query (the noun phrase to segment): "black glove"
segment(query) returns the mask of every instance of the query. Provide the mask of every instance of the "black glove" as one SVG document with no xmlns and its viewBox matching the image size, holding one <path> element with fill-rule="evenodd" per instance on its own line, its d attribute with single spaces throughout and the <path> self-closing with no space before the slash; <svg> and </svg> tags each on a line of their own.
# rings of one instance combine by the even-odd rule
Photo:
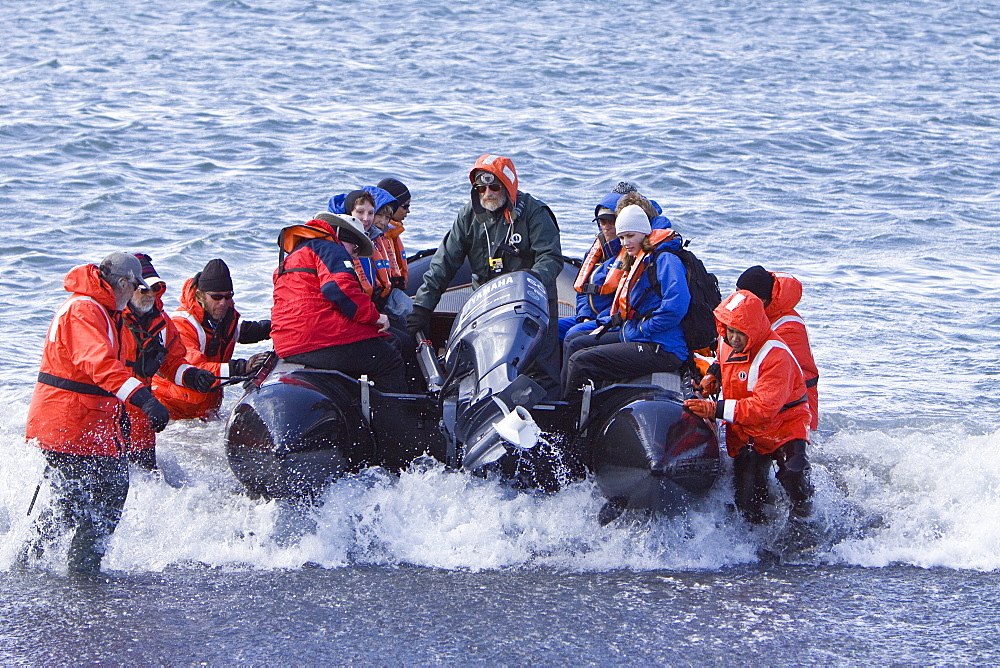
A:
<svg viewBox="0 0 1000 668">
<path fill-rule="evenodd" d="M 169 414 L 167 410 L 153 395 L 149 388 L 143 387 L 133 393 L 129 400 L 134 405 L 140 408 L 149 418 L 153 431 L 159 433 L 166 427 L 169 420 Z"/>
<path fill-rule="evenodd" d="M 192 367 L 185 370 L 182 376 L 182 381 L 184 386 L 201 393 L 208 393 L 213 389 L 216 383 L 216 378 L 210 371 L 194 367 Z"/>
<path fill-rule="evenodd" d="M 414 305 L 412 312 L 408 315 L 406 323 L 406 330 L 415 338 L 418 332 L 423 332 L 425 336 L 429 335 L 430 325 L 432 310 L 422 306 Z"/>
<path fill-rule="evenodd" d="M 264 366 L 271 354 L 269 351 L 252 355 L 247 361 L 247 367 L 245 375 L 250 376 L 256 375 L 260 368 Z"/>
<path fill-rule="evenodd" d="M 270 338 L 271 321 L 266 319 L 258 321 L 244 321 L 240 323 L 240 329 L 237 341 L 242 344 L 253 344 Z"/>
<path fill-rule="evenodd" d="M 247 360 L 243 359 L 234 359 L 229 362 L 229 377 L 243 377 L 247 375 Z"/>
</svg>

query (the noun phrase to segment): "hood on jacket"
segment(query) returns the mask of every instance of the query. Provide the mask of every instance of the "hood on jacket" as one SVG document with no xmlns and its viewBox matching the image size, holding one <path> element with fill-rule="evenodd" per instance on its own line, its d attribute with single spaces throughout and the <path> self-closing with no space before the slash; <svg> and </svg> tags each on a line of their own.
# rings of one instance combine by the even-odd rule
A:
<svg viewBox="0 0 1000 668">
<path fill-rule="evenodd" d="M 196 291 L 196 277 L 188 278 L 183 285 L 179 301 L 180 308 L 195 317 L 199 322 L 204 321 L 205 315 L 204 309 L 195 297 Z"/>
<path fill-rule="evenodd" d="M 765 309 L 766 314 L 770 321 L 776 320 L 782 316 L 792 312 L 801 300 L 802 294 L 802 283 L 792 275 L 782 272 L 771 272 L 774 279 L 771 301 Z"/>
<path fill-rule="evenodd" d="M 470 185 L 475 183 L 475 172 L 482 170 L 493 174 L 503 185 L 507 194 L 507 203 L 504 209 L 504 214 L 507 219 L 512 222 L 516 216 L 515 210 L 518 190 L 518 179 L 513 161 L 508 157 L 486 154 L 479 157 L 469 173 Z M 471 195 L 473 210 L 480 214 L 483 210 L 480 204 L 478 195 L 472 186 Z"/>
<path fill-rule="evenodd" d="M 113 289 L 101 276 L 98 266 L 94 264 L 86 264 L 71 268 L 64 278 L 64 288 L 67 292 L 89 296 L 108 309 L 114 311 L 117 305 Z"/>
<path fill-rule="evenodd" d="M 752 356 L 771 335 L 770 323 L 766 315 L 762 300 L 752 293 L 746 290 L 738 290 L 722 301 L 714 311 L 718 331 L 720 338 L 724 338 L 726 334 L 726 326 L 731 327 L 742 332 L 748 336 L 747 348 L 745 352 Z"/>
<path fill-rule="evenodd" d="M 400 204 L 387 190 L 373 186 L 364 186 L 360 189 L 371 194 L 374 200 L 374 206 L 376 213 L 384 206 L 388 204 L 392 205 L 393 214 Z"/>
</svg>

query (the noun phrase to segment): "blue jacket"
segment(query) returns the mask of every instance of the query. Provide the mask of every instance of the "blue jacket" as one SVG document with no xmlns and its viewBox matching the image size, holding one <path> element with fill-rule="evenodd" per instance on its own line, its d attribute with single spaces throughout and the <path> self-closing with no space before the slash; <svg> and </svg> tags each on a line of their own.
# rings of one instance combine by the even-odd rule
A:
<svg viewBox="0 0 1000 668">
<path fill-rule="evenodd" d="M 682 262 L 674 253 L 664 252 L 647 254 L 642 261 L 647 268 L 650 261 L 655 261 L 656 273 L 659 283 L 659 291 L 652 288 L 648 276 L 648 268 L 644 270 L 630 290 L 630 306 L 636 315 L 623 323 L 621 334 L 623 342 L 648 342 L 660 345 L 683 361 L 688 359 L 689 354 L 681 324 L 690 303 L 690 294 L 687 283 L 686 271 Z M 676 250 L 681 247 L 682 241 L 678 234 L 671 239 L 663 242 L 657 248 L 669 247 Z"/>
</svg>

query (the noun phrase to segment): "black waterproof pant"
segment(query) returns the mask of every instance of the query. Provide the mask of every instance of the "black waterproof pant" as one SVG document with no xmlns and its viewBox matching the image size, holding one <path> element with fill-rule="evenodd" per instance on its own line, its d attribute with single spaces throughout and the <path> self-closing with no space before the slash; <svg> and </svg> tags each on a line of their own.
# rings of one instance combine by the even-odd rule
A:
<svg viewBox="0 0 1000 668">
<path fill-rule="evenodd" d="M 46 474 L 53 492 L 53 505 L 40 513 L 35 523 L 36 538 L 27 550 L 40 557 L 45 547 L 70 531 L 73 533 L 68 556 L 69 569 L 74 572 L 94 573 L 99 571 L 109 540 L 121 518 L 129 488 L 129 467 L 126 457 L 86 456 L 43 451 L 48 463 Z"/>
<path fill-rule="evenodd" d="M 806 440 L 796 439 L 784 444 L 775 451 L 764 456 L 748 445 L 741 449 L 734 461 L 734 495 L 737 508 L 748 523 L 763 524 L 766 519 L 763 508 L 771 502 L 767 489 L 768 477 L 772 462 L 776 462 L 778 470 L 776 478 L 788 495 L 791 503 L 791 517 L 807 518 L 811 511 L 811 501 L 813 490 L 809 477 L 809 465 L 806 455 Z"/>
<path fill-rule="evenodd" d="M 380 391 L 391 393 L 402 393 L 406 391 L 406 384 L 403 360 L 400 351 L 383 337 L 377 337 L 346 344 L 329 347 L 289 356 L 285 359 L 289 362 L 321 369 L 336 370 L 356 378 L 366 374 Z"/>
<path fill-rule="evenodd" d="M 676 372 L 683 366 L 683 362 L 675 355 L 662 349 L 660 345 L 647 342 L 617 342 L 601 343 L 600 338 L 589 335 L 584 335 L 570 340 L 567 345 L 571 348 L 575 345 L 583 346 L 589 340 L 594 341 L 591 345 L 578 350 L 571 355 L 564 366 L 563 396 L 567 397 L 575 391 L 587 380 L 626 380 L 634 377 L 657 372 Z"/>
</svg>

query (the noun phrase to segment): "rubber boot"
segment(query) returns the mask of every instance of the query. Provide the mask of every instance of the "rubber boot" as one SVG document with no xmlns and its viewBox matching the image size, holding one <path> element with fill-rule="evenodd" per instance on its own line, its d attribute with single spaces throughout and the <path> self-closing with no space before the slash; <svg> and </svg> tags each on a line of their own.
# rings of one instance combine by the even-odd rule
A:
<svg viewBox="0 0 1000 668">
<path fill-rule="evenodd" d="M 781 446 L 781 457 L 778 462 L 779 470 L 776 477 L 783 488 L 788 495 L 791 503 L 790 519 L 805 519 L 811 515 L 813 490 L 809 474 L 810 468 L 806 455 L 806 441 L 798 439 Z"/>
<path fill-rule="evenodd" d="M 770 499 L 767 486 L 771 462 L 769 458 L 756 452 L 752 447 L 746 446 L 738 454 L 734 461 L 734 492 L 736 507 L 747 522 L 751 524 L 760 525 L 765 523 L 766 519 L 764 507 L 770 503 Z"/>
</svg>

